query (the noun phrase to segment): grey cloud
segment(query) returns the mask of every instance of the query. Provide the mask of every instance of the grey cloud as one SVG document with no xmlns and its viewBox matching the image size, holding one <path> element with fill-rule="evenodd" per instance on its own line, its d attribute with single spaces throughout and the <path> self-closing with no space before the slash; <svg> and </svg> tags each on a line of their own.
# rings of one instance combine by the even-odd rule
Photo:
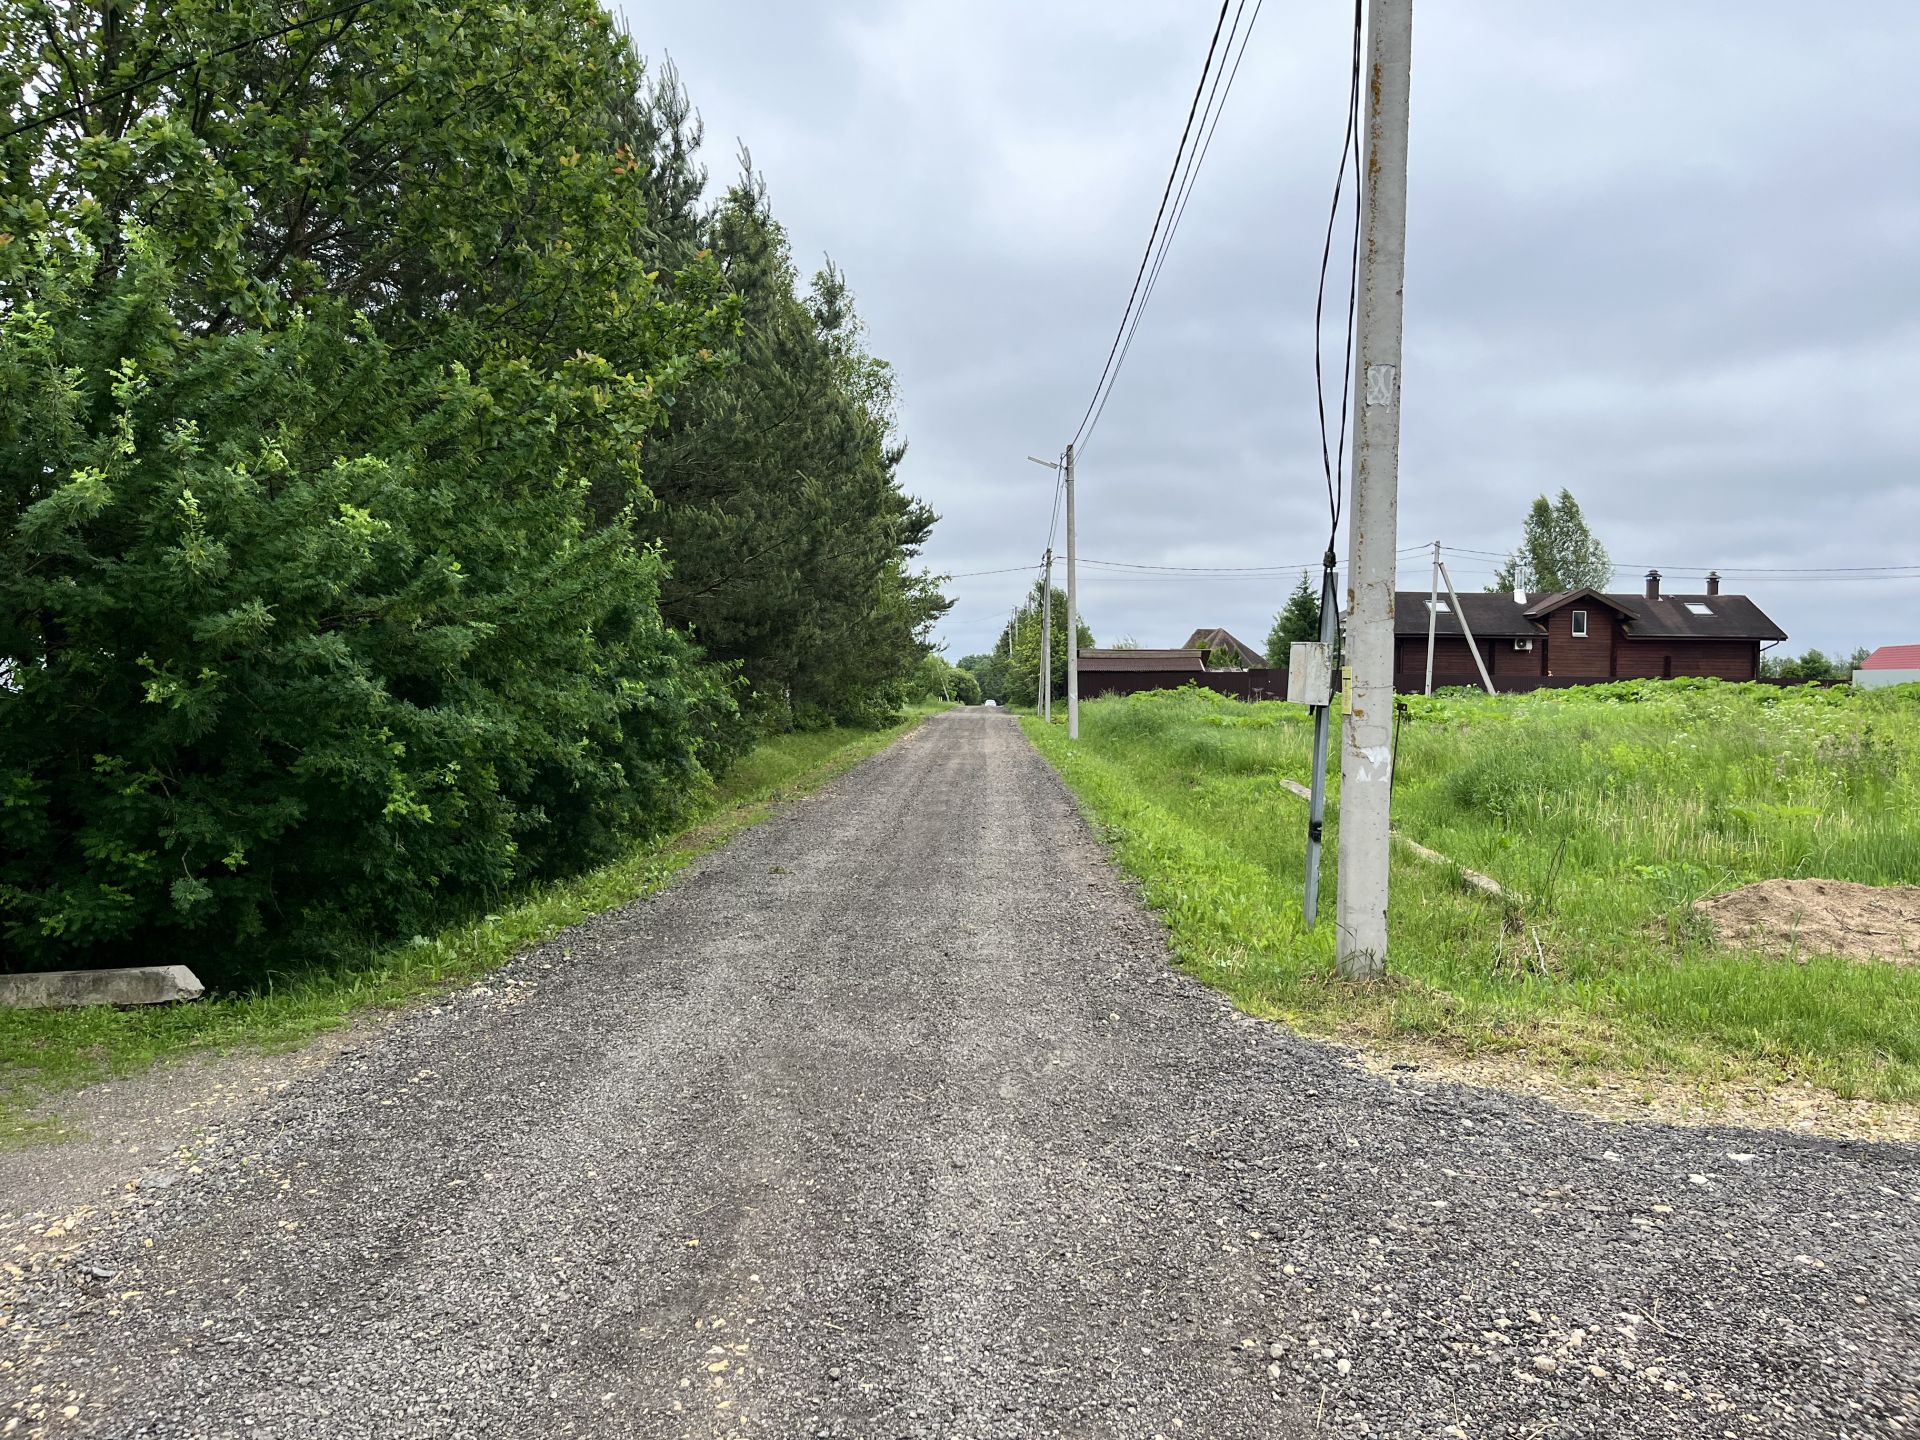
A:
<svg viewBox="0 0 1920 1440">
<path fill-rule="evenodd" d="M 1596 6 L 1458 0 L 1417 11 L 1401 539 L 1496 551 L 1511 545 L 1532 494 L 1570 485 L 1618 559 L 1702 567 L 1839 565 L 1920 560 L 1920 293 L 1920 121 L 1904 60 L 1920 42 L 1920 10 L 1896 0 L 1833 9 L 1780 0 L 1737 7 L 1645 1 Z M 1055 452 L 1074 428 L 1113 333 L 1205 43 L 1209 6 L 937 0 L 739 4 L 628 12 L 643 49 L 673 55 L 709 126 L 709 164 L 724 179 L 736 135 L 748 141 L 805 264 L 828 252 L 848 270 L 877 350 L 899 367 L 910 448 L 906 480 L 944 516 L 928 560 L 955 573 L 1033 562 L 1044 544 L 1051 482 L 1022 457 Z M 1343 6 L 1267 7 L 1159 289 L 1082 469 L 1082 553 L 1149 563 L 1244 565 L 1310 560 L 1325 543 L 1326 512 L 1312 390 L 1312 293 L 1346 82 Z M 1087 610 L 1097 634 L 1170 643 L 1203 622 L 1261 635 L 1292 578 L 1216 580 L 1086 573 Z M 1811 583 L 1740 580 L 1802 645 L 1834 649 L 1920 637 L 1920 582 Z M 985 647 L 1026 581 L 1017 573 L 955 581 L 960 604 L 941 632 L 955 654 Z M 1483 583 L 1492 563 L 1462 555 L 1461 583 Z"/>
</svg>

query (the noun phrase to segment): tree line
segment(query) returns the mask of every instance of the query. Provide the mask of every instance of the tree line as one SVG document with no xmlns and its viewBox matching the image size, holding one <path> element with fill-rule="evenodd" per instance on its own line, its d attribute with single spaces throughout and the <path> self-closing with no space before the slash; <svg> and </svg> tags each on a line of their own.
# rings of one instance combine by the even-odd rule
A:
<svg viewBox="0 0 1920 1440">
<path fill-rule="evenodd" d="M 1043 664 L 1051 670 L 1055 699 L 1065 698 L 1068 654 L 1067 596 L 1063 588 L 1053 586 L 1050 635 L 1045 624 L 1048 589 L 1044 580 L 1035 580 L 1003 628 L 990 652 L 963 657 L 955 668 L 973 680 L 972 688 L 961 682 L 963 695 L 977 688 L 978 696 L 971 704 L 990 699 L 997 704 L 1034 705 L 1038 699 Z M 1082 615 L 1076 628 L 1080 649 L 1094 648 L 1094 635 Z M 1043 635 L 1048 641 L 1043 655 Z"/>
<path fill-rule="evenodd" d="M 804 282 L 753 166 L 710 198 L 693 104 L 671 68 L 652 69 L 594 0 L 514 4 L 388 0 L 331 8 L 265 0 L 174 0 L 163 6 L 0 0 L 6 114 L 0 168 L 0 968 L 180 960 L 240 980 L 420 927 L 521 884 L 591 865 L 684 816 L 728 764 L 770 728 L 879 721 L 908 693 L 946 599 L 913 563 L 936 518 L 900 487 L 893 372 L 868 351 L 846 278 L 831 264 Z"/>
</svg>

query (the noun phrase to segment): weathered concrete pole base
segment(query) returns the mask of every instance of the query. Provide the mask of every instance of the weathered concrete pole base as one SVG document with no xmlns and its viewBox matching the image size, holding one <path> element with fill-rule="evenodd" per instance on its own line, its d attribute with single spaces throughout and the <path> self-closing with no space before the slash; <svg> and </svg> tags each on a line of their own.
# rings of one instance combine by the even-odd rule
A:
<svg viewBox="0 0 1920 1440">
<path fill-rule="evenodd" d="M 92 1005 L 148 1005 L 200 999 L 205 988 L 190 969 L 182 965 L 97 970 L 0 974 L 0 1006 L 15 1008 L 62 1008 Z"/>
</svg>

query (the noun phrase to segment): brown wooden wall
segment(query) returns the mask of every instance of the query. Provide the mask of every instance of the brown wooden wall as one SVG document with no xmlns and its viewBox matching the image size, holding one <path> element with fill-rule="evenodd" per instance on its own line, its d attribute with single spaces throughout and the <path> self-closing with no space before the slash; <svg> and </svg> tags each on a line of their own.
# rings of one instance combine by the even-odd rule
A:
<svg viewBox="0 0 1920 1440">
<path fill-rule="evenodd" d="M 1542 642 L 1536 638 L 1533 650 L 1515 650 L 1511 637 L 1475 638 L 1491 675 L 1535 676 L 1541 674 Z M 1465 637 L 1440 636 L 1435 639 L 1434 666 L 1436 675 L 1458 673 L 1477 674 Z M 1417 673 L 1424 678 L 1427 648 L 1426 638 L 1401 636 L 1396 641 L 1396 674 Z"/>
<path fill-rule="evenodd" d="M 1535 638 L 1531 650 L 1515 650 L 1511 637 L 1488 642 L 1486 651 L 1494 661 L 1492 668 L 1495 675 L 1538 676 L 1542 674 L 1545 655 L 1543 638 Z"/>
<path fill-rule="evenodd" d="M 1618 632 L 1617 619 L 1613 613 L 1600 605 L 1584 606 L 1588 619 L 1588 636 L 1577 640 L 1572 633 L 1572 615 L 1574 607 L 1564 607 L 1546 617 L 1545 656 L 1545 674 L 1554 677 L 1606 679 L 1613 676 L 1613 655 Z"/>
<path fill-rule="evenodd" d="M 1746 639 L 1639 638 L 1629 633 L 1612 611 L 1592 603 L 1586 607 L 1589 635 L 1577 640 L 1572 633 L 1573 606 L 1566 606 L 1546 617 L 1544 633 L 1535 637 L 1532 650 L 1516 651 L 1510 637 L 1478 639 L 1496 687 L 1510 678 L 1522 689 L 1530 679 L 1557 684 L 1599 682 L 1619 678 L 1714 677 L 1734 681 L 1759 679 L 1760 642 Z M 1434 658 L 1435 684 L 1478 684 L 1478 676 L 1465 637 L 1437 637 Z M 1395 687 L 1403 692 L 1420 690 L 1424 683 L 1427 641 L 1424 635 L 1396 636 Z"/>
<path fill-rule="evenodd" d="M 1700 676 L 1742 681 L 1758 678 L 1758 642 L 1748 640 L 1702 639 L 1623 639 L 1618 649 L 1618 674 L 1620 678 L 1656 678 L 1676 676 Z"/>
</svg>

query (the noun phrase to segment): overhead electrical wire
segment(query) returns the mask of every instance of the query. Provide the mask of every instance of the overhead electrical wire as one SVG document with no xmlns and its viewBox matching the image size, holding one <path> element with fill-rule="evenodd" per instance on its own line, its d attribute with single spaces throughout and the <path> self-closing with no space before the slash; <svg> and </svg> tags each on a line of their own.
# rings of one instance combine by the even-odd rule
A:
<svg viewBox="0 0 1920 1440">
<path fill-rule="evenodd" d="M 1135 575 L 1141 578 L 1254 579 L 1283 577 L 1316 567 L 1318 559 L 1253 565 L 1195 565 L 1124 561 L 1082 556 L 1076 563 L 1093 571 Z M 1723 578 L 1747 575 L 1767 575 L 1779 583 L 1827 581 L 1841 583 L 1881 580 L 1920 580 L 1920 564 L 1872 566 L 1783 568 L 1757 567 L 1717 567 Z M 949 579 L 1028 572 L 1042 568 L 1044 561 L 1030 564 L 959 573 Z M 1401 547 L 1396 557 L 1404 567 L 1423 562 L 1431 545 Z M 1498 573 L 1495 567 L 1470 559 L 1451 567 L 1460 574 L 1491 575 Z M 1493 552 L 1446 546 L 1449 555 L 1504 561 L 1508 557 Z M 1702 572 L 1714 567 L 1690 566 L 1654 566 L 1676 574 Z"/>
<path fill-rule="evenodd" d="M 1239 26 L 1247 0 L 1239 0 L 1227 38 L 1226 50 L 1232 52 L 1236 35 L 1241 42 L 1230 66 L 1217 67 L 1201 123 L 1203 133 L 1200 145 L 1190 150 L 1169 225 L 1162 238 L 1114 368 L 1114 381 L 1109 383 L 1085 432 L 1089 439 L 1097 427 L 1155 289 L 1215 133 L 1264 0 L 1256 0 L 1243 35 Z"/>
<path fill-rule="evenodd" d="M 1645 562 L 1620 560 L 1612 562 L 1615 569 L 1653 569 L 1683 573 L 1718 571 L 1722 576 L 1741 575 L 1835 575 L 1895 572 L 1920 572 L 1920 563 L 1912 564 L 1893 562 L 1879 565 L 1853 566 L 1777 567 L 1687 563 Z M 1450 545 L 1443 547 L 1449 553 L 1482 557 L 1504 562 L 1511 559 L 1510 554 Z"/>
<path fill-rule="evenodd" d="M 961 572 L 943 577 L 950 580 L 955 579 L 1033 571 L 1041 568 L 1039 563 L 969 572 Z"/>
<path fill-rule="evenodd" d="M 1117 376 L 1117 359 L 1151 262 L 1163 222 L 1167 219 L 1169 202 L 1173 195 L 1209 79 L 1232 0 L 1222 0 L 1202 70 L 1140 264 L 1108 355 L 1082 418 L 1070 443 L 1077 447 L 1088 433 L 1103 395 Z"/>
<path fill-rule="evenodd" d="M 1255 566 L 1203 566 L 1169 565 L 1099 560 L 1080 557 L 1078 564 L 1101 568 L 1151 572 L 1165 572 L 1207 574 L 1236 574 L 1269 575 L 1289 573 L 1304 568 L 1310 568 L 1318 563 L 1317 559 L 1296 564 L 1279 564 Z"/>
<path fill-rule="evenodd" d="M 1360 171 L 1360 112 L 1364 18 L 1361 0 L 1355 0 L 1349 90 L 1345 132 L 1329 211 L 1316 296 L 1314 328 L 1314 364 L 1316 397 L 1329 509 L 1330 528 L 1324 565 L 1330 574 L 1342 510 L 1348 409 L 1351 393 L 1361 214 Z M 1323 328 L 1327 282 L 1331 266 L 1332 247 L 1350 160 L 1355 188 L 1337 442 L 1329 451 L 1323 365 Z"/>
<path fill-rule="evenodd" d="M 1060 516 L 1061 499 L 1064 492 L 1064 455 L 1061 463 L 1056 465 L 1046 554 L 1051 555 L 1053 548 Z"/>
</svg>

